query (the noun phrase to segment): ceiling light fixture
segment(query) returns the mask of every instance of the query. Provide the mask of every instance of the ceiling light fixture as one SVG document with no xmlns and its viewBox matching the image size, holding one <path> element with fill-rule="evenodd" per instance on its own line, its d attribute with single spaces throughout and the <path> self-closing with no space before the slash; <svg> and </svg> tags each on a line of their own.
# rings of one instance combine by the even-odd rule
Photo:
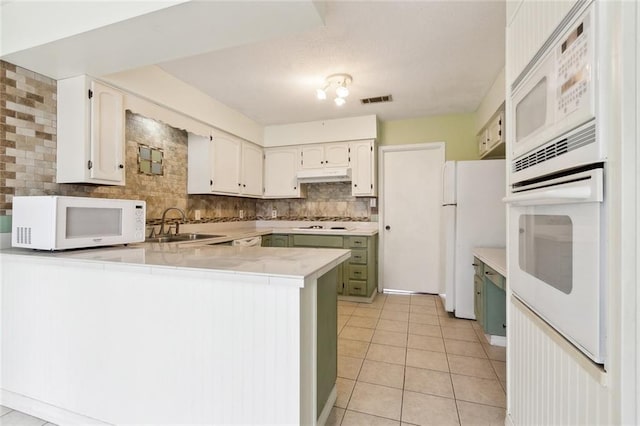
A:
<svg viewBox="0 0 640 426">
<path fill-rule="evenodd" d="M 334 74 L 326 77 L 323 87 L 316 90 L 316 95 L 319 100 L 325 100 L 327 97 L 327 92 L 331 87 L 335 87 L 336 96 L 333 100 L 337 106 L 343 106 L 346 102 L 345 98 L 349 95 L 348 85 L 352 83 L 352 77 L 347 74 Z"/>
</svg>

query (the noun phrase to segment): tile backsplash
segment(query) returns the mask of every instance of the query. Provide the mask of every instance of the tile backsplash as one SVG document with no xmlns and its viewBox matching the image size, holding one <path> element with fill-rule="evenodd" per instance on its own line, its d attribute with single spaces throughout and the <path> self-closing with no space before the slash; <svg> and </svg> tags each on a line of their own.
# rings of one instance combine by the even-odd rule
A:
<svg viewBox="0 0 640 426">
<path fill-rule="evenodd" d="M 126 186 L 104 186 L 85 184 L 59 184 L 55 183 L 56 165 L 56 145 L 65 141 L 56 141 L 56 81 L 0 60 L 0 215 L 10 214 L 13 195 L 65 195 L 113 198 L 142 199 L 147 202 L 147 220 L 151 222 L 159 218 L 166 207 L 179 207 L 185 211 L 190 221 L 194 221 L 195 211 L 200 210 L 201 221 L 239 220 L 239 211 L 244 210 L 244 220 L 270 219 L 272 210 L 277 210 L 278 219 L 291 220 L 307 219 L 318 220 L 351 220 L 368 221 L 378 212 L 369 206 L 369 198 L 352 198 L 350 183 L 331 183 L 309 184 L 306 199 L 263 200 L 215 195 L 187 195 L 187 132 L 131 112 L 126 111 Z M 137 159 L 139 143 L 164 151 L 164 172 L 162 176 L 138 173 Z"/>
</svg>

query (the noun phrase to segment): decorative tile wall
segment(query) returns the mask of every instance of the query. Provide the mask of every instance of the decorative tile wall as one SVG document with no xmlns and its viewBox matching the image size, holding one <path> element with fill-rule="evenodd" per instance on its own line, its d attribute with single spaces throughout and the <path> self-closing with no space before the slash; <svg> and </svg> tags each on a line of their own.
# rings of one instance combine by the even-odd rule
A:
<svg viewBox="0 0 640 426">
<path fill-rule="evenodd" d="M 58 142 L 56 138 L 56 81 L 0 60 L 0 215 L 10 214 L 12 197 L 16 195 L 62 195 L 134 199 L 144 199 L 147 203 L 147 221 L 152 224 L 160 218 L 163 210 L 169 207 L 178 207 L 186 212 L 190 222 L 194 222 L 195 210 L 200 210 L 201 222 L 239 220 L 239 210 L 244 210 L 244 220 L 269 219 L 274 208 L 278 211 L 278 219 L 295 220 L 301 219 L 326 220 L 368 220 L 376 211 L 369 208 L 369 199 L 351 197 L 350 183 L 309 184 L 306 199 L 267 200 L 211 195 L 187 195 L 187 132 L 127 111 L 125 136 L 126 140 L 126 186 L 104 186 L 85 184 L 59 184 L 55 183 L 56 167 L 56 147 Z M 162 149 L 164 153 L 164 173 L 160 176 L 138 173 L 137 158 L 139 144 Z M 177 213 L 172 212 L 169 217 L 178 217 Z"/>
<path fill-rule="evenodd" d="M 45 193 L 55 189 L 56 117 L 56 81 L 0 60 L 0 214 L 10 214 L 12 195 L 33 195 Z"/>
<path fill-rule="evenodd" d="M 272 209 L 276 209 L 278 218 L 284 220 L 348 220 L 369 221 L 372 214 L 377 213 L 369 208 L 369 198 L 356 198 L 351 195 L 351 183 L 347 182 L 325 183 L 307 184 L 307 199 L 257 200 L 257 214 L 260 219 L 271 220 Z"/>
</svg>

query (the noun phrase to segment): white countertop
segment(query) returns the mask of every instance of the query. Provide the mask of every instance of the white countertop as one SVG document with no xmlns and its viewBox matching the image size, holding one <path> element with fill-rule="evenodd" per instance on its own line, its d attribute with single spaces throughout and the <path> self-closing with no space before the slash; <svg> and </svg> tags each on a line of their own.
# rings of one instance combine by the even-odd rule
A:
<svg viewBox="0 0 640 426">
<path fill-rule="evenodd" d="M 159 273 L 168 269 L 185 272 L 236 274 L 243 274 L 282 278 L 303 279 L 316 278 L 349 258 L 351 251 L 340 249 L 285 248 L 258 247 L 201 246 L 147 243 L 134 245 L 127 247 L 116 247 L 50 252 L 15 248 L 0 250 L 0 257 L 17 255 L 35 258 L 41 261 L 97 263 L 106 268 L 115 268 L 121 270 L 130 269 L 136 272 Z"/>
<path fill-rule="evenodd" d="M 210 240 L 203 240 L 209 243 L 222 243 L 238 239 L 261 235 L 278 234 L 300 234 L 323 235 L 366 236 L 372 236 L 378 234 L 378 222 L 329 222 L 295 221 L 253 221 L 251 222 L 234 222 L 187 224 L 179 226 L 182 233 L 198 233 L 221 234 L 225 236 Z M 313 225 L 322 226 L 326 229 L 302 229 Z M 347 229 L 329 229 L 332 227 L 344 227 Z M 190 245 L 194 242 L 184 242 Z"/>
<path fill-rule="evenodd" d="M 473 255 L 483 262 L 488 265 L 504 277 L 508 276 L 507 275 L 506 258 L 506 252 L 505 248 L 491 248 L 477 247 L 473 249 Z"/>
</svg>

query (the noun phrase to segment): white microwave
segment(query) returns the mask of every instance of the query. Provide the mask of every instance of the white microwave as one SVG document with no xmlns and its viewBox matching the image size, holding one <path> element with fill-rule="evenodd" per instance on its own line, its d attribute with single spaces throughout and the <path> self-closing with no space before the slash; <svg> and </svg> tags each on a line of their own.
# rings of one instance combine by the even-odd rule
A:
<svg viewBox="0 0 640 426">
<path fill-rule="evenodd" d="M 511 140 L 512 158 L 512 183 L 570 168 L 602 161 L 604 156 L 603 148 L 599 146 L 596 129 L 596 94 L 598 84 L 596 70 L 595 10 L 593 3 L 574 19 L 554 38 L 550 38 L 546 49 L 541 49 L 540 58 L 527 67 L 514 83 L 510 115 L 514 123 Z"/>
<path fill-rule="evenodd" d="M 59 250 L 144 242 L 145 236 L 146 202 L 137 200 L 108 199 L 100 198 L 57 196 L 17 196 L 13 198 L 12 223 L 12 247 L 48 250 Z"/>
</svg>

